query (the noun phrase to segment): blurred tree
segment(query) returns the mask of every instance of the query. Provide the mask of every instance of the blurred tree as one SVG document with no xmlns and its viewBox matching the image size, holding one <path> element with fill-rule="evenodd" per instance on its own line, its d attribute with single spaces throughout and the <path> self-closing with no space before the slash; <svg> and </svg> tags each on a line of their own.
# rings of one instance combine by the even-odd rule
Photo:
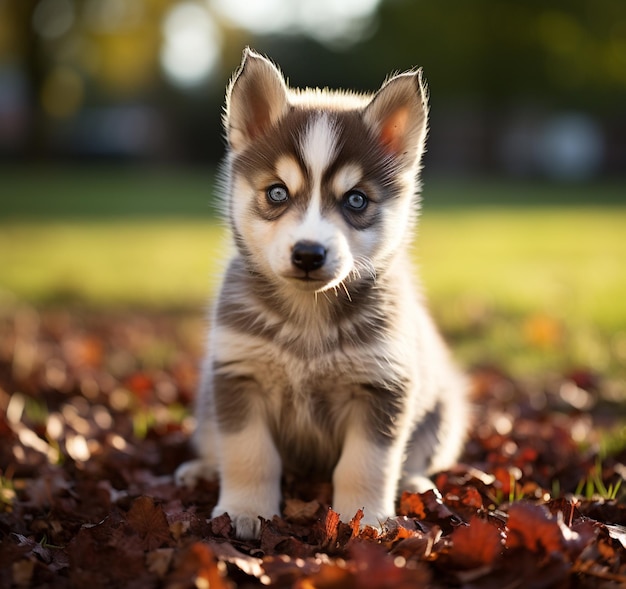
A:
<svg viewBox="0 0 626 589">
<path fill-rule="evenodd" d="M 626 92 L 626 3 L 622 0 L 558 0 L 548 3 L 538 0 L 515 1 L 511 0 L 447 0 L 445 5 L 422 1 L 388 0 L 381 5 L 377 32 L 361 48 L 364 62 L 371 68 L 383 70 L 391 62 L 402 68 L 423 64 L 439 96 L 467 100 L 472 98 L 493 103 L 530 99 L 559 106 L 577 107 L 595 111 L 622 111 Z"/>
<path fill-rule="evenodd" d="M 525 0 L 446 0 L 445 4 L 417 0 L 382 0 L 368 29 L 345 33 L 346 39 L 326 43 L 288 30 L 255 38 L 232 21 L 226 20 L 210 0 L 0 0 L 0 69 L 9 62 L 18 63 L 28 79 L 30 119 L 27 154 L 33 156 L 45 152 L 50 131 L 85 112 L 86 107 L 149 104 L 184 135 L 182 143 L 192 146 L 193 151 L 218 133 L 219 114 L 203 125 L 207 111 L 219 112 L 225 82 L 239 62 L 242 46 L 249 43 L 278 61 L 295 85 L 339 86 L 358 89 L 374 89 L 391 70 L 423 66 L 439 107 L 456 104 L 475 112 L 496 112 L 520 104 L 539 104 L 550 109 L 581 109 L 608 119 L 623 117 L 623 106 L 626 101 L 626 2 L 622 0 Z M 200 78 L 198 87 L 176 87 L 163 69 L 163 52 L 169 38 L 163 24 L 175 8 L 185 5 L 202 8 L 217 28 L 219 58 L 211 77 Z M 190 39 L 181 28 L 180 43 Z M 281 0 L 266 3 L 275 10 Z"/>
<path fill-rule="evenodd" d="M 33 14 L 38 0 L 24 0 L 19 2 L 3 2 L 1 6 L 3 26 L 0 46 L 2 50 L 0 58 L 19 56 L 16 60 L 26 73 L 27 83 L 28 109 L 31 114 L 30 121 L 26 128 L 26 135 L 24 142 L 27 153 L 30 157 L 38 157 L 44 151 L 45 129 L 45 118 L 39 108 L 39 98 L 47 66 L 46 61 L 40 49 L 40 38 L 35 33 L 32 26 Z"/>
</svg>

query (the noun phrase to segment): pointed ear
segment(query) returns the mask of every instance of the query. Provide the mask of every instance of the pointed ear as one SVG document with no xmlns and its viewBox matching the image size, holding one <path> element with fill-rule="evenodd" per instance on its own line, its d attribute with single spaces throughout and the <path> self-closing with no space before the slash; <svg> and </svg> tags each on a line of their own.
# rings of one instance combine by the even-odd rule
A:
<svg viewBox="0 0 626 589">
<path fill-rule="evenodd" d="M 243 54 L 241 66 L 234 76 L 227 90 L 226 105 L 224 120 L 229 145 L 236 153 L 246 148 L 252 140 L 262 135 L 283 115 L 288 106 L 287 86 L 279 70 L 267 59 L 247 47 Z"/>
<path fill-rule="evenodd" d="M 384 150 L 392 156 L 399 159 L 403 165 L 413 166 L 418 163 L 423 151 L 427 129 L 428 106 L 427 101 L 427 89 L 420 70 L 399 74 L 388 80 L 374 96 L 365 109 L 363 116 L 366 123 L 372 128 Z"/>
</svg>

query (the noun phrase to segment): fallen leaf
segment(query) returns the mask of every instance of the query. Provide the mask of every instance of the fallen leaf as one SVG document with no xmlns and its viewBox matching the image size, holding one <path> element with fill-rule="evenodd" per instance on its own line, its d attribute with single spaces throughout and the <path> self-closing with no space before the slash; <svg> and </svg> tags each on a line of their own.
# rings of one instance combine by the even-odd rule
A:
<svg viewBox="0 0 626 589">
<path fill-rule="evenodd" d="M 143 496 L 135 499 L 127 516 L 127 520 L 132 529 L 139 535 L 143 542 L 145 549 L 149 551 L 154 550 L 164 545 L 171 544 L 172 539 L 168 523 L 163 509 L 160 505 L 156 505 L 150 497 Z"/>
<path fill-rule="evenodd" d="M 243 553 L 236 549 L 230 543 L 226 542 L 219 543 L 215 542 L 209 542 L 209 546 L 215 557 L 222 561 L 227 562 L 235 566 L 247 575 L 261 579 L 265 573 L 263 566 L 263 560 Z"/>
<path fill-rule="evenodd" d="M 532 552 L 548 554 L 557 553 L 566 553 L 568 559 L 575 558 L 592 538 L 594 534 L 592 526 L 580 526 L 577 532 L 564 523 L 562 512 L 552 515 L 545 506 L 532 504 L 527 502 L 519 502 L 510 506 L 507 526 L 508 530 L 506 541 L 507 548 L 522 547 Z"/>
<path fill-rule="evenodd" d="M 346 569 L 344 564 L 333 563 L 331 564 L 324 563 L 315 574 L 298 580 L 294 585 L 294 589 L 357 589 L 356 582 L 352 573 Z"/>
<path fill-rule="evenodd" d="M 459 568 L 468 569 L 493 566 L 497 558 L 504 550 L 503 538 L 499 530 L 493 525 L 484 520 L 474 516 L 466 526 L 459 526 L 452 532 L 451 537 L 452 546 L 449 553 L 450 560 Z"/>
<path fill-rule="evenodd" d="M 349 524 L 352 531 L 352 537 L 356 537 L 359 534 L 361 521 L 364 515 L 363 509 L 358 509 L 355 515 L 351 520 Z"/>
<path fill-rule="evenodd" d="M 611 538 L 616 540 L 626 549 L 626 527 L 621 525 L 611 524 L 604 524 Z"/>
<path fill-rule="evenodd" d="M 195 542 L 184 550 L 179 556 L 166 580 L 165 586 L 169 589 L 186 589 L 190 587 L 217 589 L 231 589 L 235 586 L 226 578 L 227 572 L 226 565 L 218 561 L 210 547 L 206 544 L 201 542 Z"/>
<path fill-rule="evenodd" d="M 31 586 L 35 565 L 35 561 L 28 559 L 22 559 L 13 563 L 12 568 L 12 584 L 17 587 L 27 587 Z"/>
<path fill-rule="evenodd" d="M 202 347 L 203 318 L 178 314 L 130 312 L 32 311 L 37 320 L 28 333 L 0 308 L 0 409 L 0 481 L 0 586 L 73 587 L 163 587 L 171 589 L 211 586 L 220 589 L 242 586 L 330 588 L 460 586 L 469 589 L 570 587 L 608 589 L 626 578 L 626 505 L 620 500 L 571 498 L 578 484 L 597 464 L 598 426 L 618 433 L 622 414 L 620 387 L 607 389 L 608 378 L 582 366 L 588 374 L 527 374 L 516 380 L 496 367 L 475 370 L 474 385 L 481 402 L 459 465 L 435 476 L 444 499 L 433 492 L 404 496 L 398 515 L 385 521 L 381 531 L 361 526 L 360 512 L 347 524 L 333 510 L 331 481 L 311 481 L 286 472 L 283 487 L 284 517 L 263 522 L 261 540 L 235 539 L 229 516 L 210 519 L 220 491 L 217 481 L 202 481 L 193 489 L 176 487 L 172 475 L 179 464 L 193 457 L 189 442 L 191 405 Z M 607 485 L 623 478 L 626 454 L 620 449 L 603 459 L 601 476 Z M 583 396 L 573 385 L 586 391 L 593 402 L 585 412 L 571 410 Z M 589 451 L 580 452 L 580 439 L 588 442 Z M 75 459 L 65 454 L 71 446 Z"/>
<path fill-rule="evenodd" d="M 230 537 L 233 531 L 232 521 L 229 515 L 226 513 L 211 519 L 210 524 L 212 533 L 216 536 L 226 538 Z"/>
<path fill-rule="evenodd" d="M 160 548 L 147 553 L 146 558 L 146 565 L 149 572 L 154 573 L 161 579 L 163 579 L 167 573 L 173 558 L 174 552 L 174 548 Z"/>
<path fill-rule="evenodd" d="M 419 519 L 426 519 L 425 507 L 422 498 L 420 494 L 404 491 L 402 494 L 400 499 L 399 514 L 404 516 L 415 517 Z"/>
</svg>

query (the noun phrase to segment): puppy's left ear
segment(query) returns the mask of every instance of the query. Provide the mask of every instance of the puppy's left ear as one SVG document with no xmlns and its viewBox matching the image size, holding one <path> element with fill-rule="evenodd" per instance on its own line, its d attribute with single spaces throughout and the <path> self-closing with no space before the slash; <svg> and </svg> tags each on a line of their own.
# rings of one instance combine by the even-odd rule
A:
<svg viewBox="0 0 626 589">
<path fill-rule="evenodd" d="M 395 158 L 404 166 L 414 166 L 418 164 L 424 149 L 427 127 L 428 110 L 427 97 L 427 89 L 420 70 L 397 75 L 388 80 L 374 96 L 363 112 L 364 120 L 374 131 L 384 151 Z"/>
</svg>

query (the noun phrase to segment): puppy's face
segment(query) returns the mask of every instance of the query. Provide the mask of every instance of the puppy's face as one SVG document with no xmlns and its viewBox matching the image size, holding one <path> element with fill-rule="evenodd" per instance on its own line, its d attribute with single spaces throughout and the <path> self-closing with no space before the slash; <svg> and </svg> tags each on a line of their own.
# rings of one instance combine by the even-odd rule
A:
<svg viewBox="0 0 626 589">
<path fill-rule="evenodd" d="M 397 88 L 385 91 L 393 80 L 371 99 L 337 94 L 308 92 L 297 94 L 288 92 L 281 76 L 271 63 L 255 54 L 248 53 L 230 89 L 226 120 L 230 150 L 229 214 L 238 246 L 256 268 L 272 280 L 302 290 L 323 291 L 373 274 L 388 261 L 404 237 L 414 206 L 415 177 L 422 148 L 426 115 L 416 74 L 404 76 Z"/>
</svg>

